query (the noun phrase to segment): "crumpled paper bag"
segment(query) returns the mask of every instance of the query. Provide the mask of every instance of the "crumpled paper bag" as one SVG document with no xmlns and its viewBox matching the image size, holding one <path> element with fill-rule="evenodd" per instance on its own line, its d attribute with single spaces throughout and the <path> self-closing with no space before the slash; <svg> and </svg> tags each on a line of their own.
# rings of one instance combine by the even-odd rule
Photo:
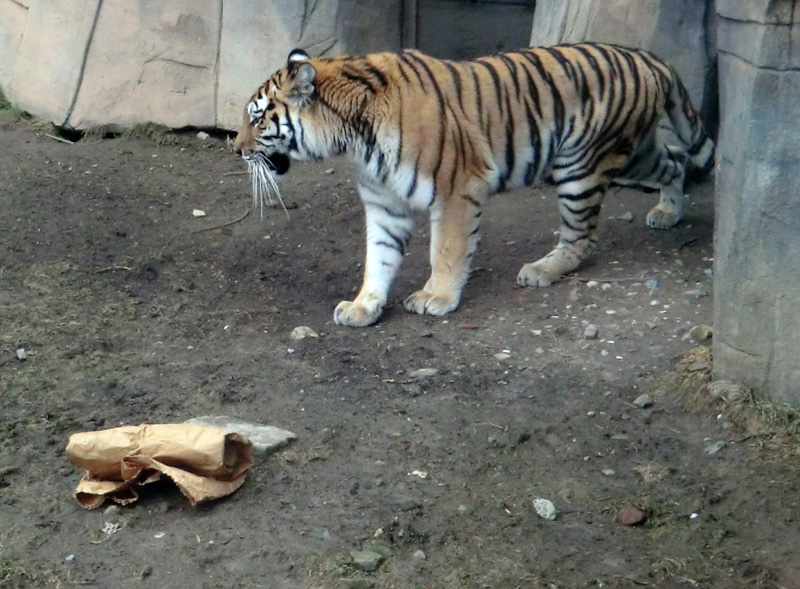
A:
<svg viewBox="0 0 800 589">
<path fill-rule="evenodd" d="M 252 444 L 244 436 L 219 428 L 190 424 L 144 424 L 137 426 L 124 426 L 102 431 L 77 433 L 71 436 L 66 449 L 67 456 L 74 465 L 86 471 L 73 494 L 84 509 L 96 509 L 108 498 L 120 504 L 127 504 L 138 500 L 138 488 L 165 475 L 175 483 L 192 504 L 215 499 L 232 493 L 244 483 L 246 472 L 253 464 Z"/>
</svg>

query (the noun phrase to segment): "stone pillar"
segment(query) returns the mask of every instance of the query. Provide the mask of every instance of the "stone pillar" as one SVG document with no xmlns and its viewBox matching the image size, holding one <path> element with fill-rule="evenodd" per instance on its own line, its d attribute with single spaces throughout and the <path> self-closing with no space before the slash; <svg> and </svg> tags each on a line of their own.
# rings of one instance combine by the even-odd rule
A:
<svg viewBox="0 0 800 589">
<path fill-rule="evenodd" d="M 714 377 L 739 381 L 776 400 L 800 407 L 800 173 L 800 3 L 770 0 L 717 0 L 720 95 L 720 133 L 717 155 L 716 218 L 715 241 Z"/>
</svg>

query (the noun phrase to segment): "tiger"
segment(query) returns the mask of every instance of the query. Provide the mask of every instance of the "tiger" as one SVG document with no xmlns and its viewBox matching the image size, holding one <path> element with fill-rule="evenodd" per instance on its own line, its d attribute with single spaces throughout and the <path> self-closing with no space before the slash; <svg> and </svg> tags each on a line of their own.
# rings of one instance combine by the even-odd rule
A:
<svg viewBox="0 0 800 589">
<path fill-rule="evenodd" d="M 338 302 L 333 317 L 335 324 L 362 328 L 378 321 L 411 238 L 414 211 L 427 210 L 430 216 L 430 275 L 424 286 L 403 300 L 408 312 L 441 316 L 457 309 L 477 249 L 483 204 L 495 193 L 546 182 L 556 185 L 561 226 L 557 245 L 542 258 L 523 265 L 516 278 L 519 286 L 548 286 L 576 270 L 596 246 L 599 213 L 605 195 L 612 183 L 660 192 L 658 203 L 647 213 L 646 224 L 655 229 L 672 228 L 682 217 L 686 173 L 702 175 L 712 168 L 715 147 L 674 68 L 649 51 L 609 44 L 583 43 L 528 48 L 465 61 L 438 59 L 415 50 L 340 57 L 311 57 L 301 49 L 291 50 L 286 63 L 249 98 L 233 148 L 258 175 L 279 178 L 289 170 L 291 160 L 317 160 L 345 152 L 357 165 L 357 188 L 366 213 L 366 255 L 362 285 L 355 299 Z M 672 127 L 680 145 L 665 145 L 659 127 L 662 120 Z"/>
</svg>

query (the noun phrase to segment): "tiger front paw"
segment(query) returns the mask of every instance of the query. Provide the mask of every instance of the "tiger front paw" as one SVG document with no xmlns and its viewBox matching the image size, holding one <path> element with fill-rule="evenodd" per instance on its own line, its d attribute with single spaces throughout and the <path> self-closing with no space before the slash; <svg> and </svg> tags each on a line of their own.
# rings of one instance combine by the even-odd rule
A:
<svg viewBox="0 0 800 589">
<path fill-rule="evenodd" d="M 519 286 L 528 287 L 526 286 L 546 287 L 561 279 L 562 275 L 558 272 L 548 268 L 546 263 L 538 262 L 525 264 L 518 273 L 517 282 Z"/>
<path fill-rule="evenodd" d="M 338 325 L 353 327 L 363 327 L 371 325 L 377 321 L 381 314 L 382 310 L 382 305 L 369 305 L 360 304 L 354 301 L 341 301 L 336 307 L 334 313 L 334 322 Z"/>
<path fill-rule="evenodd" d="M 448 313 L 456 309 L 459 303 L 459 298 L 450 296 L 437 296 L 425 290 L 419 290 L 408 297 L 404 302 L 406 310 L 413 313 L 440 316 Z"/>
</svg>

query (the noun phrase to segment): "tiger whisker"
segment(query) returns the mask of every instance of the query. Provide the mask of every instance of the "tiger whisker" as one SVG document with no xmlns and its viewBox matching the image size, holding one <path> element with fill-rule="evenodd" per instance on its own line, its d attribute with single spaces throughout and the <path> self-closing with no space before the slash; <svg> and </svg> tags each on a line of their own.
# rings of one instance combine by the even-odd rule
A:
<svg viewBox="0 0 800 589">
<path fill-rule="evenodd" d="M 274 178 L 274 175 L 267 164 L 265 158 L 259 157 L 246 160 L 251 181 L 251 188 L 253 196 L 253 209 L 259 208 L 261 218 L 263 219 L 264 207 L 265 200 L 271 205 L 274 201 L 273 194 L 281 205 L 288 219 L 289 216 L 287 208 L 281 196 L 279 187 Z"/>
</svg>

